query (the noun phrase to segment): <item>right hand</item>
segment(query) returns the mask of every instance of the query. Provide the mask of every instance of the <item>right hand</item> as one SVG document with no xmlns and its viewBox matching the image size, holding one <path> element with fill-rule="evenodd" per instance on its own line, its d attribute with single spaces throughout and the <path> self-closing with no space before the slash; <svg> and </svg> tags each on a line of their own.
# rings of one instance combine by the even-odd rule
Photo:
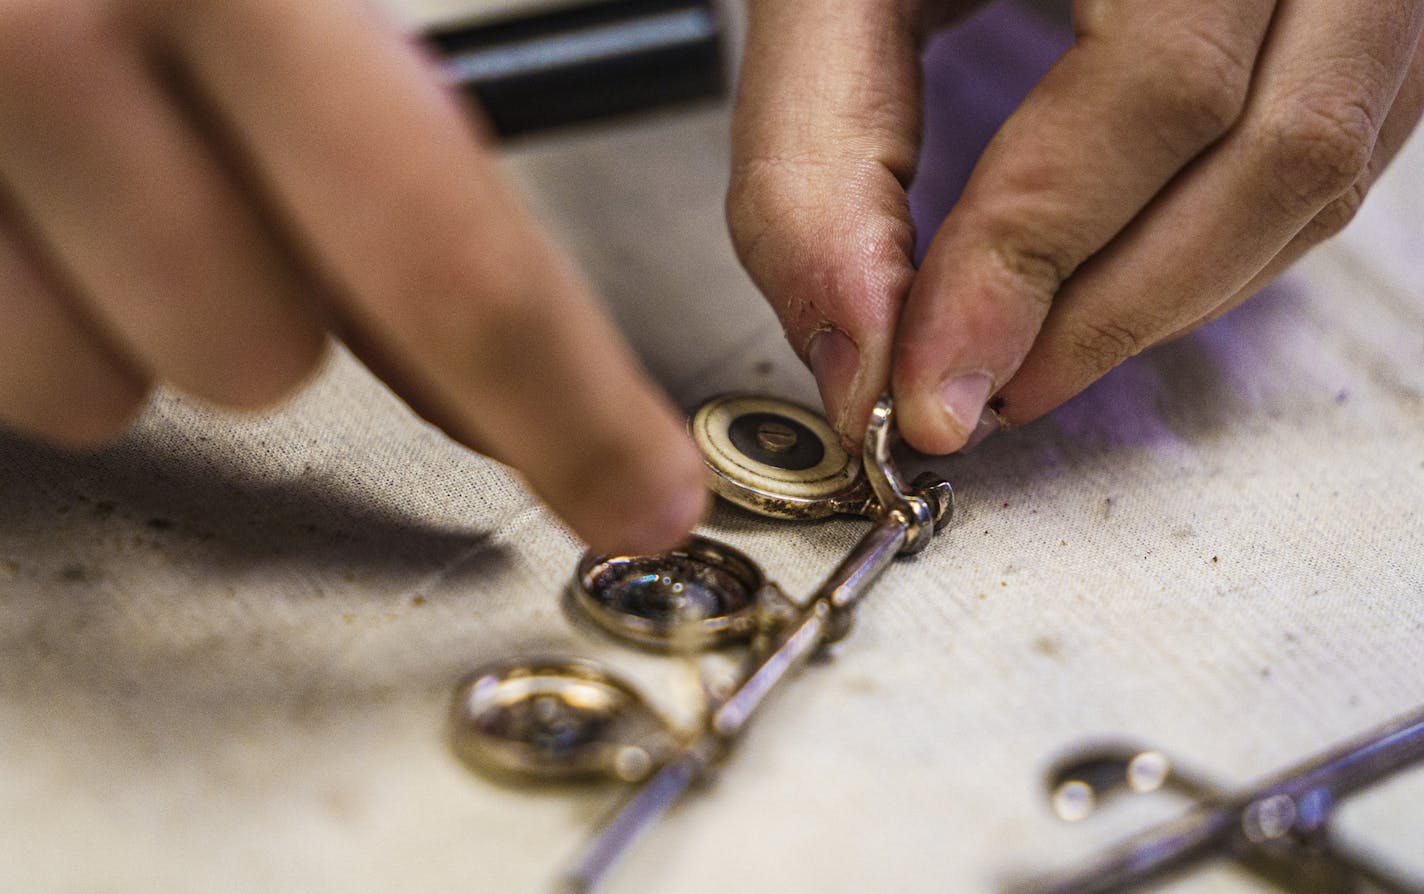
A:
<svg viewBox="0 0 1424 894">
<path fill-rule="evenodd" d="M 1074 0 L 1075 41 L 996 132 L 916 270 L 907 187 L 915 175 L 921 123 L 920 48 L 932 31 L 973 11 L 982 0 L 752 0 L 736 125 L 728 216 L 740 255 L 817 379 L 827 411 L 846 441 L 858 442 L 876 397 L 894 392 L 897 424 L 907 443 L 925 453 L 949 454 L 1002 424 L 1019 425 L 1043 416 L 1137 352 L 1190 330 L 1243 302 L 1313 246 L 1343 227 L 1424 113 L 1424 4 L 1417 0 Z"/>
</svg>

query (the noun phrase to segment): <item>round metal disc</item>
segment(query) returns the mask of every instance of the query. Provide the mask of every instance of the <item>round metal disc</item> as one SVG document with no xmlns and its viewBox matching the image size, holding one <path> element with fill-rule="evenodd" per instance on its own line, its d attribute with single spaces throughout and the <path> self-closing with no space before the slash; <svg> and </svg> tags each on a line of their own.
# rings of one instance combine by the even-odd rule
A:
<svg viewBox="0 0 1424 894">
<path fill-rule="evenodd" d="M 750 395 L 730 395 L 712 399 L 698 409 L 691 422 L 692 433 L 709 469 L 709 484 L 715 492 L 734 503 L 766 515 L 791 518 L 822 517 L 834 511 L 832 499 L 845 493 L 855 481 L 858 465 L 842 447 L 836 433 L 821 416 L 797 404 L 774 398 Z"/>
<path fill-rule="evenodd" d="M 483 668 L 461 682 L 452 705 L 451 736 L 455 753 L 468 765 L 482 773 L 513 780 L 564 780 L 604 775 L 631 781 L 644 777 L 665 758 L 671 747 L 671 737 L 665 723 L 632 686 L 593 662 L 572 659 L 536 659 L 507 662 Z"/>
<path fill-rule="evenodd" d="M 686 545 L 661 554 L 632 556 L 585 555 L 580 564 L 575 585 L 576 603 L 601 627 L 619 637 L 662 650 L 698 651 L 745 639 L 755 632 L 758 622 L 758 598 L 767 581 L 760 569 L 747 555 L 709 538 L 693 537 Z"/>
</svg>

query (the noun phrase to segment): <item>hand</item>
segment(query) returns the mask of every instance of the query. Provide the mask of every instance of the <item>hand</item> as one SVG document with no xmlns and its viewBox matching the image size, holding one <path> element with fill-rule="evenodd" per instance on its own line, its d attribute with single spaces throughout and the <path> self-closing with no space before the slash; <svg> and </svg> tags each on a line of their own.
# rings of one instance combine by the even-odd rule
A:
<svg viewBox="0 0 1424 894">
<path fill-rule="evenodd" d="M 926 453 L 950 453 L 1000 423 L 1019 424 L 1045 414 L 1133 354 L 1194 327 L 1242 302 L 1312 246 L 1339 230 L 1416 124 L 1424 107 L 1423 3 L 1400 0 L 1078 0 L 1074 6 L 1076 42 L 997 132 L 916 272 L 905 188 L 914 175 L 920 117 L 918 51 L 926 34 L 979 4 L 880 0 L 849 6 L 832 0 L 752 0 L 748 44 L 734 134 L 734 169 L 727 210 L 738 252 L 818 380 L 828 414 L 848 441 L 857 439 L 876 395 L 891 387 L 905 440 Z"/>
<path fill-rule="evenodd" d="M 568 258 L 554 246 L 508 186 L 465 115 L 403 39 L 359 2 L 11 0 L 0 4 L 0 422 L 70 445 L 91 445 L 118 434 L 155 380 L 234 409 L 267 405 L 304 382 L 320 359 L 327 327 L 339 331 L 410 403 L 456 438 L 520 469 L 535 491 L 596 549 L 655 550 L 676 544 L 700 517 L 704 499 L 699 459 L 676 415 L 645 377 Z"/>
</svg>

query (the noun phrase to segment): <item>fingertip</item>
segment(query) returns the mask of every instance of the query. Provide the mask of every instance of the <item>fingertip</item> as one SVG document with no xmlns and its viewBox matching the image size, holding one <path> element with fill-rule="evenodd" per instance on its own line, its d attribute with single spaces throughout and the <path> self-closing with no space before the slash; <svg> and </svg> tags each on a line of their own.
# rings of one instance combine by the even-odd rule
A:
<svg viewBox="0 0 1424 894">
<path fill-rule="evenodd" d="M 576 531 L 593 551 L 601 553 L 648 554 L 663 552 L 684 543 L 706 514 L 709 500 L 703 477 L 703 466 L 700 456 L 689 443 L 678 450 L 648 480 L 626 484 L 617 502 L 594 507 L 591 517 L 576 526 Z"/>
<path fill-rule="evenodd" d="M 708 507 L 707 491 L 700 480 L 692 487 L 686 487 L 670 496 L 660 500 L 660 505 L 651 509 L 640 519 L 632 519 L 622 534 L 613 538 L 598 551 L 614 551 L 635 554 L 649 554 L 663 552 L 684 543 L 705 515 Z M 598 548 L 591 539 L 590 546 Z"/>
<path fill-rule="evenodd" d="M 20 431 L 41 438 L 65 450 L 77 453 L 94 452 L 110 445 L 121 437 L 131 426 L 145 404 L 148 393 L 147 383 L 135 376 L 116 374 L 63 388 L 66 399 L 29 414 L 13 414 L 6 420 Z"/>
<path fill-rule="evenodd" d="M 1042 292 L 1014 271 L 1003 268 L 998 251 L 966 238 L 959 229 L 942 229 L 918 274 L 896 334 L 894 384 L 900 430 L 906 441 L 918 451 L 941 456 L 978 444 L 996 429 L 997 418 L 985 412 L 989 401 L 1015 375 L 1035 341 L 1051 302 Z"/>
<path fill-rule="evenodd" d="M 323 366 L 329 343 L 323 331 L 310 320 L 299 320 L 280 327 L 270 327 L 264 332 L 249 332 L 235 337 L 222 357 L 197 375 L 174 376 L 174 383 L 184 390 L 224 407 L 241 412 L 259 412 L 283 404 L 305 387 Z"/>
<path fill-rule="evenodd" d="M 993 426 L 986 426 L 987 403 L 994 388 L 993 377 L 984 370 L 949 374 L 935 386 L 896 392 L 898 426 L 904 440 L 918 451 L 933 455 L 946 455 L 976 444 L 993 431 Z"/>
<path fill-rule="evenodd" d="M 981 419 L 994 384 L 992 375 L 982 370 L 952 374 L 940 382 L 936 390 L 942 416 L 941 426 L 963 443 L 973 434 Z"/>
<path fill-rule="evenodd" d="M 986 406 L 982 412 L 979 421 L 965 443 L 960 449 L 960 452 L 965 453 L 972 451 L 990 437 L 1004 428 L 1004 422 L 991 406 Z"/>
</svg>

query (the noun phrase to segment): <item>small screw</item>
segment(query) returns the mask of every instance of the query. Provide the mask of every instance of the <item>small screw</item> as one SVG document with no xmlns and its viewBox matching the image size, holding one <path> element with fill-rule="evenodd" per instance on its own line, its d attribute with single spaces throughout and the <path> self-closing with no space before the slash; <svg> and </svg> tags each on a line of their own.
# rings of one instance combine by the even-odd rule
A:
<svg viewBox="0 0 1424 894">
<path fill-rule="evenodd" d="M 760 424 L 757 429 L 756 436 L 758 445 L 763 449 L 773 453 L 785 453 L 795 447 L 797 442 L 797 435 L 791 427 L 781 422 L 769 421 Z"/>
</svg>

